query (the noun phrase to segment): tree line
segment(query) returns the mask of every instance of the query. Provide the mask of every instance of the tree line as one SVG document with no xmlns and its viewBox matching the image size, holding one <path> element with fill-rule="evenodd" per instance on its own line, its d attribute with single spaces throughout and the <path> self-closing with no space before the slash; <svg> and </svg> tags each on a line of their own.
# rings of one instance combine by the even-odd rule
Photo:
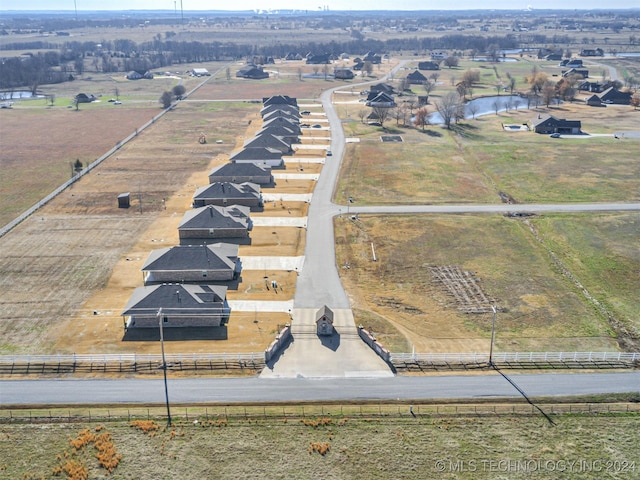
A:
<svg viewBox="0 0 640 480">
<path fill-rule="evenodd" d="M 299 53 L 304 56 L 308 53 L 338 55 L 344 52 L 359 52 L 363 54 L 370 51 L 380 53 L 409 51 L 420 52 L 443 49 L 461 51 L 466 50 L 483 53 L 520 47 L 520 39 L 514 35 L 492 36 L 449 34 L 438 37 L 393 38 L 383 41 L 363 38 L 355 35 L 346 41 L 265 44 L 261 45 L 245 43 L 225 42 L 175 41 L 175 32 L 166 32 L 163 39 L 159 33 L 153 40 L 139 43 L 126 39 L 117 39 L 112 41 L 92 42 L 67 41 L 60 44 L 42 41 L 10 43 L 3 48 L 14 50 L 49 49 L 45 53 L 28 54 L 18 58 L 5 59 L 0 65 L 0 89 L 5 90 L 20 88 L 29 88 L 35 91 L 39 85 L 73 80 L 78 75 L 82 75 L 85 70 L 106 73 L 150 70 L 179 64 L 242 59 L 256 56 L 282 58 L 291 53 Z M 536 35 L 535 39 L 527 37 L 527 47 L 533 42 L 541 44 L 569 39 L 548 38 L 543 35 Z"/>
</svg>

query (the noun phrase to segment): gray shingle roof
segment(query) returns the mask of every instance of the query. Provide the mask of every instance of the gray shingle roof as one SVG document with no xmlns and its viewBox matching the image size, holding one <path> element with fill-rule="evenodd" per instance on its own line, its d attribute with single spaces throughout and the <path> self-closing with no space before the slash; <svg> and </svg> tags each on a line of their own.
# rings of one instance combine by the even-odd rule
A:
<svg viewBox="0 0 640 480">
<path fill-rule="evenodd" d="M 207 206 L 188 210 L 184 215 L 178 227 L 179 230 L 195 230 L 215 228 L 219 229 L 224 228 L 249 228 L 250 208 L 245 206 L 235 205 L 227 207 L 209 205 Z"/>
<path fill-rule="evenodd" d="M 225 306 L 227 287 L 214 285 L 166 284 L 138 287 L 134 291 L 121 315 L 136 315 L 143 316 L 156 315 L 161 308 L 163 313 L 169 315 L 220 315 L 222 310 Z"/>
<path fill-rule="evenodd" d="M 215 183 L 197 189 L 194 195 L 194 199 L 198 198 L 202 199 L 209 198 L 224 198 L 228 199 L 247 198 L 256 198 L 260 196 L 260 189 L 259 185 L 253 183 L 247 182 L 240 184 L 236 184 L 228 182 L 213 182 Z"/>
<path fill-rule="evenodd" d="M 152 251 L 146 261 L 141 270 L 144 272 L 149 271 L 196 271 L 205 270 L 209 271 L 220 270 L 226 271 L 235 269 L 238 255 L 238 245 L 223 243 L 217 243 L 209 245 L 193 245 L 175 246 Z"/>
</svg>

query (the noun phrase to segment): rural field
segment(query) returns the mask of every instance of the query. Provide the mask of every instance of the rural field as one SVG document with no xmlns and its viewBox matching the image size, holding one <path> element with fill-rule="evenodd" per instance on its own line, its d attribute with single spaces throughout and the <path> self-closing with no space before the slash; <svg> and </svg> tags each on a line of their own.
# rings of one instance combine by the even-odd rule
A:
<svg viewBox="0 0 640 480">
<path fill-rule="evenodd" d="M 235 407 L 201 408 L 182 409 L 174 409 L 174 425 L 168 428 L 161 420 L 147 420 L 146 412 L 133 412 L 135 420 L 119 420 L 70 423 L 16 423 L 0 425 L 0 451 L 4 452 L 0 467 L 3 478 L 37 479 L 86 474 L 91 478 L 152 480 L 182 478 L 263 478 L 270 475 L 278 478 L 421 479 L 428 478 L 457 479 L 543 479 L 572 478 L 599 479 L 603 477 L 621 479 L 637 478 L 640 459 L 637 446 L 640 419 L 634 414 L 598 414 L 580 413 L 552 415 L 554 427 L 540 415 L 510 414 L 526 405 L 413 405 L 414 417 L 409 414 L 407 405 L 377 407 L 347 406 L 325 407 L 305 406 L 306 414 L 300 415 L 301 406 L 274 406 L 263 409 Z M 542 405 L 549 411 L 558 407 Z M 558 406 L 566 413 L 569 406 Z M 92 415 L 107 415 L 94 410 Z"/>
</svg>

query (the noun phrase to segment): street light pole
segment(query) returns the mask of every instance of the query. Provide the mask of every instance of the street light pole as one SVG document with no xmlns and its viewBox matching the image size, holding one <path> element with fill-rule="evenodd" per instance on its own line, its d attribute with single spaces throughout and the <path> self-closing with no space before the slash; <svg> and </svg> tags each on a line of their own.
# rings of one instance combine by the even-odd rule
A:
<svg viewBox="0 0 640 480">
<path fill-rule="evenodd" d="M 162 367 L 164 379 L 164 384 L 166 404 L 167 412 L 168 426 L 172 425 L 168 392 L 167 375 L 167 365 L 165 357 L 164 344 L 163 331 L 163 327 L 162 308 L 160 308 L 157 314 L 159 322 L 160 338 L 162 357 Z"/>
<path fill-rule="evenodd" d="M 497 311 L 494 305 L 492 305 L 491 308 L 493 312 L 492 326 L 491 337 L 490 349 L 489 358 L 489 365 L 492 366 L 493 364 L 493 350 L 495 338 L 495 327 Z"/>
</svg>

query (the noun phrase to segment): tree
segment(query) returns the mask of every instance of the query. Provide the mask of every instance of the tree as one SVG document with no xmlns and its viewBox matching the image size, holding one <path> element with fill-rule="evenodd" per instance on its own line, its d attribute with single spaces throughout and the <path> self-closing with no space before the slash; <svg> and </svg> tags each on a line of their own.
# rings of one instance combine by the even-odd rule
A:
<svg viewBox="0 0 640 480">
<path fill-rule="evenodd" d="M 544 104 L 548 107 L 556 96 L 556 92 L 554 86 L 550 84 L 546 84 L 542 89 L 541 93 Z"/>
<path fill-rule="evenodd" d="M 630 104 L 636 111 L 640 106 L 640 95 L 636 94 L 631 99 Z"/>
<path fill-rule="evenodd" d="M 373 64 L 369 61 L 365 61 L 362 67 L 362 71 L 367 75 L 365 76 L 371 76 L 371 75 L 373 71 Z"/>
<path fill-rule="evenodd" d="M 374 114 L 378 119 L 380 123 L 380 124 L 384 129 L 384 124 L 385 122 L 388 118 L 390 114 L 390 108 L 386 107 L 383 107 L 377 106 L 372 108 Z"/>
<path fill-rule="evenodd" d="M 450 92 L 441 98 L 440 101 L 435 102 L 435 106 L 438 113 L 440 114 L 447 129 L 451 129 L 451 123 L 459 118 L 461 106 L 463 105 L 461 97 L 456 92 Z"/>
<path fill-rule="evenodd" d="M 452 55 L 445 58 L 443 62 L 445 66 L 449 67 L 450 69 L 459 65 L 459 59 L 456 55 Z"/>
<path fill-rule="evenodd" d="M 165 91 L 161 96 L 159 100 L 159 101 L 165 109 L 170 107 L 173 99 L 173 96 L 171 92 L 167 91 Z"/>
<path fill-rule="evenodd" d="M 180 85 L 176 85 L 172 88 L 172 92 L 175 97 L 179 99 L 186 93 L 186 89 L 183 85 L 179 84 Z"/>
<path fill-rule="evenodd" d="M 468 103 L 466 107 L 471 114 L 473 119 L 475 119 L 477 112 L 478 114 L 479 108 L 478 104 L 472 101 Z"/>
<path fill-rule="evenodd" d="M 326 81 L 328 77 L 329 71 L 329 65 L 325 64 L 323 66 L 322 72 L 323 70 L 324 80 Z"/>
<path fill-rule="evenodd" d="M 436 87 L 435 82 L 434 82 L 427 80 L 423 85 L 426 95 L 426 101 L 428 104 L 428 99 L 431 93 L 435 88 Z"/>
<path fill-rule="evenodd" d="M 226 80 L 229 81 L 231 80 L 231 71 L 229 67 L 227 67 L 225 71 Z"/>
<path fill-rule="evenodd" d="M 415 118 L 415 124 L 422 127 L 422 131 L 424 131 L 426 126 L 430 124 L 428 108 L 425 106 L 417 110 Z"/>
<path fill-rule="evenodd" d="M 367 115 L 367 110 L 363 108 L 358 111 L 358 116 L 360 119 L 361 123 L 364 123 L 364 119 Z"/>
<path fill-rule="evenodd" d="M 500 100 L 496 99 L 494 99 L 492 103 L 492 106 L 494 110 L 496 115 L 497 115 L 502 105 L 502 103 Z"/>
<path fill-rule="evenodd" d="M 116 100 L 119 100 L 119 90 L 117 87 L 114 89 L 114 93 L 116 97 Z"/>
</svg>

